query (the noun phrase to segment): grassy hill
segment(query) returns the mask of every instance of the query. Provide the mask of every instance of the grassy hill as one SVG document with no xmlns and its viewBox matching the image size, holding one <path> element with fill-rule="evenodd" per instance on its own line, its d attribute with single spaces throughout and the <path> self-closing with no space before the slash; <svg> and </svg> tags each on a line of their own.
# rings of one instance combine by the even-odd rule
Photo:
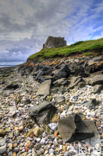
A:
<svg viewBox="0 0 103 156">
<path fill-rule="evenodd" d="M 103 38 L 96 40 L 80 41 L 70 45 L 63 47 L 57 48 L 43 49 L 36 53 L 30 56 L 27 60 L 40 60 L 56 57 L 63 57 L 68 56 L 72 54 L 76 54 L 81 53 L 87 56 L 92 55 L 93 55 L 94 52 L 99 52 L 101 48 L 102 50 L 103 48 Z"/>
</svg>

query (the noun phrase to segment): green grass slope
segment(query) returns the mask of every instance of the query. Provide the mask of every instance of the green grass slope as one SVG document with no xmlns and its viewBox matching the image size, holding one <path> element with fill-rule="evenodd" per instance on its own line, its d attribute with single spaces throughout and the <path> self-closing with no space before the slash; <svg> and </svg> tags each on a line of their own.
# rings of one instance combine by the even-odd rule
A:
<svg viewBox="0 0 103 156">
<path fill-rule="evenodd" d="M 41 60 L 49 58 L 57 57 L 68 56 L 72 54 L 84 53 L 87 56 L 92 55 L 93 51 L 100 50 L 98 49 L 103 49 L 103 38 L 97 40 L 81 41 L 80 41 L 70 45 L 63 47 L 57 48 L 43 49 L 36 53 L 32 55 L 27 59 L 29 60 L 33 60 L 34 58 L 34 60 L 38 59 L 36 60 Z"/>
</svg>

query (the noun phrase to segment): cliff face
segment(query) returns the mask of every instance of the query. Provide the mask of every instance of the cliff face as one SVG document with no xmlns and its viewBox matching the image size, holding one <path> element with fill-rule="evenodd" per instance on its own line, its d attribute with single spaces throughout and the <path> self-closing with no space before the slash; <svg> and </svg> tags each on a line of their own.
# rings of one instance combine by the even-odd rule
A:
<svg viewBox="0 0 103 156">
<path fill-rule="evenodd" d="M 64 37 L 55 37 L 49 36 L 46 41 L 43 45 L 43 49 L 54 48 L 66 46 L 66 40 L 65 42 Z"/>
</svg>

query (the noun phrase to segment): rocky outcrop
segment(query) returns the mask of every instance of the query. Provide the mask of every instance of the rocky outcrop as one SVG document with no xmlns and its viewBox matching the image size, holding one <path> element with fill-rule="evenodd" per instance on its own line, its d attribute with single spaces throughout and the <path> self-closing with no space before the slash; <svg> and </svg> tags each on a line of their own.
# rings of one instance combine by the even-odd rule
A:
<svg viewBox="0 0 103 156">
<path fill-rule="evenodd" d="M 89 57 L 83 57 L 70 59 L 69 57 L 60 59 L 48 60 L 48 61 L 46 60 L 40 63 L 36 64 L 34 62 L 34 65 L 30 66 L 27 64 L 23 65 L 18 68 L 18 72 L 22 75 L 28 76 L 29 74 L 33 75 L 34 79 L 40 82 L 42 82 L 48 79 L 48 75 L 55 80 L 63 78 L 67 78 L 69 76 L 76 76 L 87 77 L 96 72 L 101 71 L 103 70 L 103 61 L 101 61 L 101 58 L 103 58 L 103 56 L 99 57 L 94 57 L 94 59 Z M 93 60 L 99 60 L 97 61 L 93 62 L 95 61 Z"/>
<path fill-rule="evenodd" d="M 54 48 L 66 46 L 66 40 L 65 42 L 64 37 L 57 37 L 49 36 L 46 41 L 43 45 L 43 49 Z"/>
</svg>

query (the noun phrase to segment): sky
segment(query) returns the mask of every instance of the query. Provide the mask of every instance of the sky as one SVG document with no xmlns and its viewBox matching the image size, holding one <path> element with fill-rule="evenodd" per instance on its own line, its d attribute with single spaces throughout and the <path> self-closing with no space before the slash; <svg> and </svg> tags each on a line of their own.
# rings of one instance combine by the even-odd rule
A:
<svg viewBox="0 0 103 156">
<path fill-rule="evenodd" d="M 26 61 L 27 57 L 43 48 L 42 47 L 42 46 L 45 42 L 48 36 L 58 36 L 65 37 L 66 40 L 68 45 L 77 41 L 86 40 L 96 39 L 101 38 L 103 37 L 103 0 L 0 0 L 0 64 L 4 65 L 11 64 L 9 65 L 19 64 Z"/>
</svg>

